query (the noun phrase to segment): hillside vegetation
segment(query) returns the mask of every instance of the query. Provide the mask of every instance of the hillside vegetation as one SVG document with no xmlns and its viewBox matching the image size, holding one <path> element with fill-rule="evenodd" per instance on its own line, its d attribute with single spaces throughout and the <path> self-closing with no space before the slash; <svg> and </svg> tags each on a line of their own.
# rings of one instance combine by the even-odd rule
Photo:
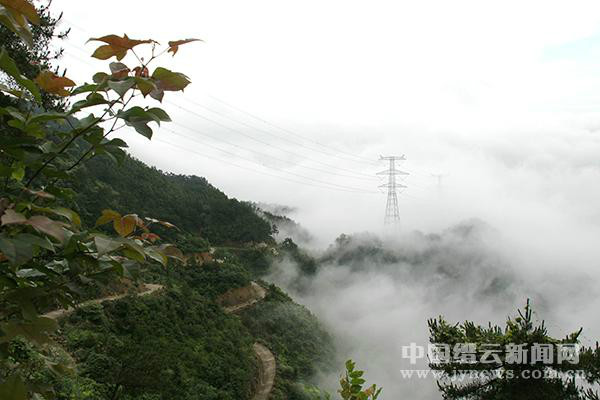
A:
<svg viewBox="0 0 600 400">
<path fill-rule="evenodd" d="M 139 214 L 168 221 L 188 234 L 204 238 L 215 244 L 271 241 L 272 226 L 256 214 L 252 205 L 229 198 L 205 179 L 197 176 L 177 175 L 163 172 L 125 154 L 119 167 L 116 169 L 114 162 L 107 158 L 99 157 L 91 160 L 78 171 L 77 179 L 73 183 L 77 196 L 78 210 L 83 219 L 93 223 L 102 210 L 108 208 L 124 213 L 134 211 Z"/>
</svg>

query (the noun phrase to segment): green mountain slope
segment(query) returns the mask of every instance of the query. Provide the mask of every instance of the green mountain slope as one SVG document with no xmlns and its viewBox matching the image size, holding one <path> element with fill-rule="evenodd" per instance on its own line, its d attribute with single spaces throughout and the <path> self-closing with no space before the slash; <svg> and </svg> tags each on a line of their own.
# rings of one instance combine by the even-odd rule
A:
<svg viewBox="0 0 600 400">
<path fill-rule="evenodd" d="M 91 160 L 81 168 L 74 188 L 78 193 L 77 201 L 82 218 L 92 224 L 105 208 L 110 208 L 123 213 L 133 213 L 169 221 L 188 233 L 207 239 L 213 244 L 255 242 L 271 241 L 272 226 L 257 215 L 250 204 L 231 199 L 204 179 L 196 176 L 177 175 L 163 172 L 127 155 L 120 166 L 107 159 L 99 157 Z"/>
</svg>

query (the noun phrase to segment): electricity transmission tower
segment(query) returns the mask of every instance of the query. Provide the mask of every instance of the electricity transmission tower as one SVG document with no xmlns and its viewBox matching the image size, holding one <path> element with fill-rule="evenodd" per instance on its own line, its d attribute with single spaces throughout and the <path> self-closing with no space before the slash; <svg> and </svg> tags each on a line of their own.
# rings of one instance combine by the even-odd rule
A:
<svg viewBox="0 0 600 400">
<path fill-rule="evenodd" d="M 397 225 L 400 219 L 399 214 L 397 191 L 398 188 L 406 188 L 407 186 L 397 183 L 396 178 L 397 175 L 408 175 L 408 173 L 396 169 L 396 161 L 402 161 L 407 159 L 404 155 L 401 156 L 380 156 L 380 160 L 385 161 L 389 161 L 389 169 L 376 174 L 379 175 L 388 175 L 388 184 L 379 185 L 388 189 L 387 196 L 386 211 L 384 221 L 385 225 Z"/>
</svg>

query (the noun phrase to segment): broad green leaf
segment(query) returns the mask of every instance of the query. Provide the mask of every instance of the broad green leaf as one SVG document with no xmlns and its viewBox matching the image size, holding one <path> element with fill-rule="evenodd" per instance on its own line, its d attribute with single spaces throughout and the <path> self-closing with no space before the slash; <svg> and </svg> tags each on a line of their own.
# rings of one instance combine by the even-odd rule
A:
<svg viewBox="0 0 600 400">
<path fill-rule="evenodd" d="M 12 119 L 7 122 L 7 125 L 16 129 L 23 131 L 25 131 L 26 127 L 26 125 L 23 121 L 16 119 Z"/>
<path fill-rule="evenodd" d="M 159 108 L 151 108 L 147 110 L 147 112 L 153 114 L 161 121 L 166 122 L 170 122 L 171 120 L 170 116 L 163 110 Z"/>
<path fill-rule="evenodd" d="M 187 76 L 181 73 L 174 72 L 162 67 L 158 67 L 152 74 L 152 78 L 156 80 L 158 88 L 164 91 L 183 91 L 191 82 Z"/>
<path fill-rule="evenodd" d="M 128 146 L 126 142 L 121 139 L 117 138 L 116 138 L 109 140 L 106 144 L 107 146 L 118 147 L 127 148 Z"/>
<path fill-rule="evenodd" d="M 160 250 L 168 257 L 176 259 L 182 262 L 184 262 L 185 258 L 184 255 L 180 249 L 175 246 L 171 244 L 164 244 L 159 247 Z"/>
<path fill-rule="evenodd" d="M 97 105 L 110 104 L 110 102 L 106 100 L 102 94 L 95 92 L 88 94 L 85 100 L 81 100 L 73 104 L 71 109 L 70 114 L 77 112 L 84 108 L 95 106 Z"/>
<path fill-rule="evenodd" d="M 160 263 L 164 266 L 166 266 L 168 262 L 167 256 L 159 249 L 157 247 L 151 246 L 153 247 L 149 247 L 145 248 L 145 254 L 150 258 Z"/>
<path fill-rule="evenodd" d="M 100 144 L 95 146 L 94 149 L 95 154 L 104 154 L 111 158 L 115 162 L 121 164 L 126 156 L 126 152 L 120 148 L 123 147 L 127 147 L 127 145 L 123 140 L 116 138 L 108 141 L 104 141 Z"/>
<path fill-rule="evenodd" d="M 135 77 L 135 80 L 137 87 L 140 91 L 144 97 L 145 97 L 153 91 L 158 89 L 155 83 L 152 79 L 148 78 L 140 77 Z"/>
<path fill-rule="evenodd" d="M 153 112 L 149 112 L 138 106 L 136 106 L 124 111 L 120 111 L 117 115 L 119 118 L 123 119 L 128 126 L 132 126 L 137 132 L 150 139 L 153 133 L 152 129 L 148 125 L 148 123 L 153 121 L 160 125 L 160 118 Z"/>
<path fill-rule="evenodd" d="M 15 239 L 11 239 L 4 237 L 0 237 L 0 250 L 9 261 L 12 265 L 20 265 L 30 260 L 33 256 L 33 249 L 30 243 L 16 238 Z"/>
<path fill-rule="evenodd" d="M 97 72 L 99 73 L 94 74 L 92 80 L 97 84 L 101 84 L 105 82 L 109 79 L 109 75 L 107 73 L 101 72 Z"/>
<path fill-rule="evenodd" d="M 71 93 L 73 96 L 76 95 L 84 93 L 92 92 L 96 92 L 100 90 L 102 90 L 102 86 L 100 84 L 96 83 L 92 84 L 86 83 L 75 88 Z M 104 74 L 107 76 L 109 75 Z"/>
<path fill-rule="evenodd" d="M 28 244 L 36 246 L 51 251 L 55 251 L 54 246 L 46 237 L 42 237 L 27 233 L 16 235 L 15 240 L 19 240 Z"/>
<path fill-rule="evenodd" d="M 143 255 L 136 251 L 128 247 L 127 247 L 122 250 L 123 255 L 131 260 L 139 262 L 144 262 L 145 260 L 145 254 Z"/>
<path fill-rule="evenodd" d="M 136 82 L 134 77 L 129 77 L 129 78 L 119 81 L 111 81 L 113 80 L 108 81 L 108 87 L 118 93 L 121 98 L 134 86 Z"/>
<path fill-rule="evenodd" d="M 129 239 L 124 239 L 123 243 L 126 247 L 123 252 L 125 256 L 131 259 L 139 262 L 143 262 L 146 257 L 145 249 L 134 241 Z"/>
<path fill-rule="evenodd" d="M 28 394 L 27 389 L 20 376 L 15 374 L 8 377 L 4 381 L 0 386 L 0 399 L 7 400 L 28 400 Z"/>
<path fill-rule="evenodd" d="M 26 88 L 33 96 L 37 102 L 41 102 L 41 95 L 39 90 L 35 83 L 24 76 L 20 72 L 15 62 L 8 54 L 6 50 L 3 47 L 0 53 L 0 67 L 3 71 L 14 79 L 20 85 Z"/>
<path fill-rule="evenodd" d="M 51 342 L 50 336 L 49 335 L 56 330 L 58 326 L 55 320 L 45 317 L 39 317 L 31 321 L 23 322 L 13 321 L 0 324 L 0 329 L 5 335 L 0 337 L 0 343 L 7 342 L 18 336 L 22 336 L 41 345 Z"/>
<path fill-rule="evenodd" d="M 42 112 L 44 113 L 35 114 L 31 116 L 27 119 L 27 124 L 44 122 L 58 120 L 62 120 L 68 118 L 67 114 L 60 112 Z"/>
<path fill-rule="evenodd" d="M 11 176 L 14 180 L 19 182 L 24 178 L 25 174 L 25 167 L 22 162 L 14 162 L 12 166 L 12 171 Z"/>
<path fill-rule="evenodd" d="M 5 108 L 0 108 L 0 112 L 3 114 L 7 114 L 20 121 L 25 122 L 27 118 L 25 114 L 15 108 L 11 107 L 7 107 Z"/>
<path fill-rule="evenodd" d="M 118 249 L 124 244 L 117 240 L 101 235 L 96 235 L 94 238 L 94 242 L 99 256 L 109 253 Z"/>
</svg>

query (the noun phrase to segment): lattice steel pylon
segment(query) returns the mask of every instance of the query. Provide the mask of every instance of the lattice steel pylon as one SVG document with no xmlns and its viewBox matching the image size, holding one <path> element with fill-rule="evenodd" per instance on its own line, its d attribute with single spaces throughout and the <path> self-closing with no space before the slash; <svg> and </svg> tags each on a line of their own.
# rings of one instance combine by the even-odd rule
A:
<svg viewBox="0 0 600 400">
<path fill-rule="evenodd" d="M 384 171 L 378 172 L 377 175 L 388 175 L 388 183 L 378 186 L 380 187 L 384 187 L 388 189 L 385 215 L 384 222 L 385 225 L 398 225 L 400 221 L 397 192 L 397 188 L 406 188 L 407 186 L 397 183 L 396 178 L 397 175 L 410 175 L 406 172 L 396 169 L 396 161 L 403 161 L 407 158 L 403 155 L 401 156 L 380 156 L 380 160 L 385 161 L 389 161 L 389 169 Z"/>
</svg>

